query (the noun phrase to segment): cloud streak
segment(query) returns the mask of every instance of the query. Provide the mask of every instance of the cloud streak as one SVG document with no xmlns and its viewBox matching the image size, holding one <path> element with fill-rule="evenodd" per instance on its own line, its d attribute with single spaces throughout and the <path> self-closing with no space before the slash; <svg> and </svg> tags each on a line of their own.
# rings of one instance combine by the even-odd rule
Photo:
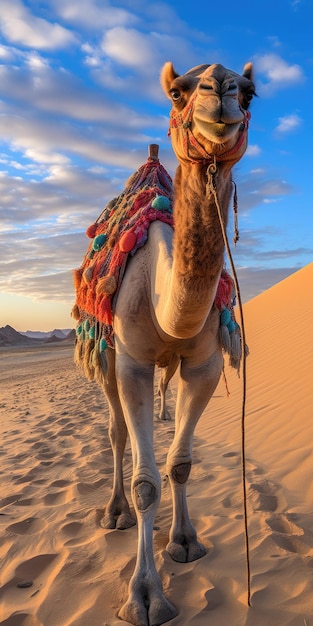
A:
<svg viewBox="0 0 313 626">
<path fill-rule="evenodd" d="M 303 70 L 299 64 L 290 64 L 277 54 L 273 53 L 268 53 L 270 54 L 258 55 L 255 58 L 256 74 L 265 77 L 260 83 L 258 90 L 263 96 L 269 96 L 274 92 L 280 89 L 289 87 L 293 85 L 297 85 L 305 80 L 305 76 Z"/>
<path fill-rule="evenodd" d="M 279 118 L 279 123 L 276 128 L 276 132 L 282 134 L 291 132 L 297 130 L 300 126 L 302 122 L 301 118 L 296 114 L 290 114 Z"/>
<path fill-rule="evenodd" d="M 56 23 L 51 23 L 43 18 L 39 18 L 34 15 L 18 0 L 1 0 L 1 13 L 0 28 L 5 38 L 9 41 L 15 44 L 19 44 L 33 49 L 52 50 L 66 47 L 74 43 L 76 40 L 75 34 Z"/>
</svg>

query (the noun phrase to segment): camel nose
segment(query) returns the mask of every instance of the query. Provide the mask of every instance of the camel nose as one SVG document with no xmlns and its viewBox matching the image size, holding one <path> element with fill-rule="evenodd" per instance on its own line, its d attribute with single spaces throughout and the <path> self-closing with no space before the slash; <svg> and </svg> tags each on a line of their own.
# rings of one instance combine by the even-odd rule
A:
<svg viewBox="0 0 313 626">
<path fill-rule="evenodd" d="M 221 97 L 227 94 L 228 95 L 236 97 L 237 95 L 237 84 L 234 77 L 220 64 L 215 64 L 208 67 L 202 75 L 199 82 L 198 89 L 199 93 L 202 95 L 213 95 Z"/>
</svg>

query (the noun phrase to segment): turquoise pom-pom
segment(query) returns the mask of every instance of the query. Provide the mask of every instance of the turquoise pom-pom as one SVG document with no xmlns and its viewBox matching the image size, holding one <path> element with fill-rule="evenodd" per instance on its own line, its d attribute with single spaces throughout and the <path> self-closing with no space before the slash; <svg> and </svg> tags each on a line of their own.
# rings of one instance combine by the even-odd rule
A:
<svg viewBox="0 0 313 626">
<path fill-rule="evenodd" d="M 107 239 L 107 238 L 106 234 L 103 233 L 96 236 L 93 241 L 92 247 L 94 251 L 97 251 L 101 249 L 105 243 Z"/>
<path fill-rule="evenodd" d="M 95 337 L 95 326 L 91 326 L 89 330 L 89 337 L 90 339 L 94 339 Z"/>
<path fill-rule="evenodd" d="M 229 310 L 230 309 L 224 308 L 220 316 L 220 323 L 227 326 L 231 320 L 231 314 Z"/>
<path fill-rule="evenodd" d="M 108 345 L 105 339 L 103 338 L 102 337 L 99 343 L 99 351 L 101 352 L 105 351 Z"/>
<path fill-rule="evenodd" d="M 231 321 L 227 324 L 227 328 L 228 328 L 230 334 L 234 332 L 235 328 L 235 322 L 234 324 L 233 320 L 229 320 Z"/>
<path fill-rule="evenodd" d="M 83 328 L 82 324 L 79 324 L 76 329 L 76 333 L 78 336 L 82 334 Z"/>
<path fill-rule="evenodd" d="M 159 195 L 154 198 L 151 204 L 151 205 L 154 209 L 161 210 L 170 210 L 170 201 L 168 197 Z"/>
</svg>

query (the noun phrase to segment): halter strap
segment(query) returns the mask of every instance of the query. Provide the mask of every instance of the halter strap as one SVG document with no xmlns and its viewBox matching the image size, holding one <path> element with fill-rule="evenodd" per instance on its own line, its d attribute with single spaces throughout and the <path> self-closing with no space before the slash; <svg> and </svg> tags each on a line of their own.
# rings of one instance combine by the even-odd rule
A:
<svg viewBox="0 0 313 626">
<path fill-rule="evenodd" d="M 179 112 L 174 109 L 171 110 L 170 117 L 170 122 L 168 136 L 171 134 L 171 129 L 181 129 L 182 133 L 183 148 L 186 159 L 192 163 L 205 163 L 209 164 L 213 162 L 214 155 L 208 153 L 198 141 L 194 135 L 191 128 L 192 124 L 192 117 L 196 95 L 196 92 L 182 112 Z M 249 111 L 243 110 L 243 119 L 238 140 L 234 146 L 229 150 L 215 157 L 217 162 L 221 162 L 228 159 L 236 154 L 242 146 L 245 140 L 251 116 Z M 196 158 L 190 155 L 190 147 L 195 149 L 199 153 L 200 157 Z"/>
</svg>

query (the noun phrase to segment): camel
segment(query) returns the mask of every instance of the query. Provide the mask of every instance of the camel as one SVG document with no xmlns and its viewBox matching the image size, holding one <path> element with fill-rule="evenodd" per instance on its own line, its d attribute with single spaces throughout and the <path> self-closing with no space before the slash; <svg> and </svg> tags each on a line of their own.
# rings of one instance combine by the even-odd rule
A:
<svg viewBox="0 0 313 626">
<path fill-rule="evenodd" d="M 165 367 L 162 394 L 178 364 L 179 376 L 175 417 L 175 434 L 167 455 L 167 469 L 173 500 L 173 517 L 166 549 L 174 561 L 185 563 L 201 558 L 206 552 L 189 517 L 186 494 L 186 486 L 192 463 L 192 443 L 194 430 L 218 383 L 223 367 L 223 355 L 219 336 L 220 314 L 215 299 L 224 264 L 224 240 L 216 203 L 220 205 L 223 222 L 226 228 L 232 189 L 231 170 L 246 152 L 250 103 L 255 93 L 252 64 L 247 62 L 241 75 L 218 64 L 197 66 L 181 76 L 169 61 L 161 70 L 161 84 L 165 94 L 171 100 L 170 131 L 172 146 L 179 163 L 175 174 L 173 208 L 175 226 L 174 235 L 170 224 L 156 220 L 151 223 L 146 243 L 129 259 L 115 305 L 114 318 L 115 349 L 108 348 L 101 362 L 104 367 L 101 382 L 109 406 L 110 420 L 109 430 L 114 460 L 114 478 L 112 494 L 101 523 L 104 528 L 124 529 L 138 523 L 138 540 L 136 565 L 129 583 L 128 599 L 119 612 L 119 617 L 134 626 L 158 626 L 174 618 L 179 613 L 164 595 L 161 581 L 156 569 L 153 552 L 153 525 L 161 494 L 161 479 L 156 465 L 153 446 L 154 384 L 155 364 Z M 130 437 L 133 465 L 131 492 L 135 516 L 131 512 L 123 487 L 122 459 L 128 432 Z"/>
</svg>

